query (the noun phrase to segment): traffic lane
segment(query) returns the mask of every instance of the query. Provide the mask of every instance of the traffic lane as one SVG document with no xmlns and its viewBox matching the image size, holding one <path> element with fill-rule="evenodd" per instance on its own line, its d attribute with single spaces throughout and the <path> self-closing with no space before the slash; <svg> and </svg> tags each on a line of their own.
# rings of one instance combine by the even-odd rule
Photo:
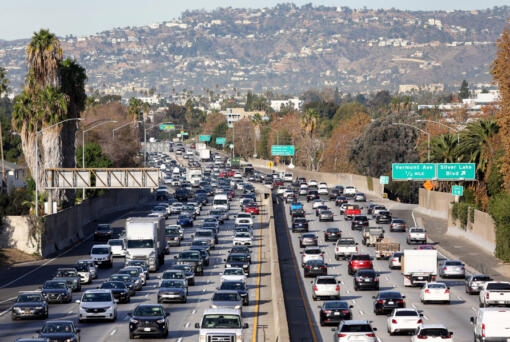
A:
<svg viewBox="0 0 510 342">
<path fill-rule="evenodd" d="M 451 286 L 452 296 L 452 301 L 450 305 L 422 305 L 419 299 L 419 288 L 409 288 L 403 286 L 403 279 L 400 270 L 394 270 L 390 271 L 388 268 L 388 261 L 384 260 L 374 260 L 374 268 L 381 273 L 380 282 L 381 290 L 387 290 L 394 289 L 406 296 L 406 302 L 409 307 L 415 307 L 424 310 L 426 323 L 434 323 L 447 322 L 446 326 L 453 331 L 455 331 L 457 336 L 462 340 L 471 338 L 472 334 L 470 331 L 469 317 L 473 310 L 473 297 L 467 295 L 463 293 L 462 281 L 454 280 L 445 280 Z M 361 233 L 358 231 L 352 231 L 350 227 L 350 221 L 344 221 L 340 217 L 340 228 L 344 232 L 344 236 L 353 236 L 359 244 L 358 246 L 361 253 L 365 252 L 371 255 L 375 254 L 374 248 L 363 246 L 361 243 Z M 375 224 L 375 220 L 370 220 L 370 226 L 383 226 L 386 232 L 386 236 L 401 243 L 401 250 L 412 248 L 416 246 L 409 246 L 406 242 L 406 233 L 399 233 L 389 232 L 389 225 Z M 363 296 L 359 303 L 364 309 L 357 310 L 361 313 L 373 312 L 373 301 L 371 297 L 376 291 L 368 296 Z M 378 335 L 383 335 L 384 340 L 390 339 L 386 332 L 386 317 L 382 319 L 374 319 L 374 325 L 379 331 Z M 330 252 L 334 259 L 334 247 L 326 249 L 327 258 Z M 353 291 L 353 283 L 351 279 L 349 289 L 346 291 Z M 322 228 L 319 230 L 324 230 L 328 225 L 317 223 Z M 347 263 L 345 262 L 344 271 L 346 275 L 347 271 Z M 331 206 L 334 203 L 327 203 Z M 402 215 L 405 213 L 398 213 Z"/>
<path fill-rule="evenodd" d="M 45 281 L 50 279 L 56 272 L 59 267 L 69 267 L 75 265 L 78 260 L 89 257 L 91 246 L 95 243 L 105 243 L 103 242 L 94 242 L 91 236 L 84 240 L 81 244 L 70 250 L 64 255 L 49 260 L 42 266 L 37 266 L 33 265 L 29 266 L 23 265 L 15 266 L 7 272 L 10 280 L 8 283 L 4 283 L 4 287 L 0 289 L 0 314 L 5 312 L 12 304 L 12 300 L 18 295 L 19 291 L 30 291 L 42 286 Z M 109 223 L 114 227 L 123 226 L 126 217 L 137 215 L 142 215 L 147 213 L 148 205 L 136 210 L 134 210 L 122 215 Z M 10 277 L 11 271 L 17 275 L 15 278 Z"/>
</svg>

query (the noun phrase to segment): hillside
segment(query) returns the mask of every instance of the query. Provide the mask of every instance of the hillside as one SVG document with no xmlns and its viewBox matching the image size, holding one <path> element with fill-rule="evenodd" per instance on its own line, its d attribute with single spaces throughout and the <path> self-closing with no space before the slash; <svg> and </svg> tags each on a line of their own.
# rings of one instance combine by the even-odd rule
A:
<svg viewBox="0 0 510 342">
<path fill-rule="evenodd" d="M 348 8 L 297 6 L 286 4 L 264 9 L 245 9 L 223 8 L 212 11 L 186 11 L 179 19 L 149 26 L 118 28 L 85 37 L 61 37 L 65 53 L 76 58 L 87 70 L 90 88 L 124 95 L 153 87 L 163 96 L 184 88 L 200 93 L 208 89 L 215 91 L 238 89 L 272 90 L 282 93 L 299 93 L 310 88 L 337 87 L 344 92 L 369 91 L 384 89 L 397 90 L 400 84 L 414 84 L 421 86 L 457 87 L 464 78 L 471 83 L 490 83 L 489 67 L 495 52 L 494 44 L 501 33 L 510 15 L 510 6 L 477 11 L 440 11 L 418 12 L 394 10 L 352 10 Z M 24 59 L 24 47 L 28 40 L 0 41 L 0 66 L 6 67 L 14 89 L 22 83 L 25 74 Z"/>
</svg>

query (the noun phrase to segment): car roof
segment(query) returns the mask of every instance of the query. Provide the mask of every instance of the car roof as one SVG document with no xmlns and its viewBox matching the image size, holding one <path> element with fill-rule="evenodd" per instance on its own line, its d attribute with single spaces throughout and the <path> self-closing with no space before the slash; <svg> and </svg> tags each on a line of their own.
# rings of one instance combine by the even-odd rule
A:
<svg viewBox="0 0 510 342">
<path fill-rule="evenodd" d="M 109 289 L 87 289 L 84 293 L 84 294 L 89 293 L 109 293 L 112 291 Z"/>
<path fill-rule="evenodd" d="M 422 324 L 420 327 L 420 329 L 437 328 L 448 329 L 442 324 Z"/>
<path fill-rule="evenodd" d="M 91 248 L 98 247 L 105 247 L 107 248 L 112 247 L 110 245 L 106 244 L 95 244 L 91 246 L 93 247 Z"/>
<path fill-rule="evenodd" d="M 213 309 L 212 308 L 204 310 L 204 315 L 209 314 L 221 314 L 236 315 L 240 315 L 240 310 L 238 309 L 225 308 L 219 309 Z"/>
<path fill-rule="evenodd" d="M 344 320 L 343 323 L 345 325 L 355 325 L 364 324 L 362 325 L 369 324 L 370 326 L 370 321 L 364 320 Z"/>
</svg>

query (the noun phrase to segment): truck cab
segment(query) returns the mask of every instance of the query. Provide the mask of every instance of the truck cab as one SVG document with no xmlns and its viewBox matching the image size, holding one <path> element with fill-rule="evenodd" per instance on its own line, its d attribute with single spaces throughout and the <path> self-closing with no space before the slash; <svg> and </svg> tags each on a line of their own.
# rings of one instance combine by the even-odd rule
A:
<svg viewBox="0 0 510 342">
<path fill-rule="evenodd" d="M 127 245 L 125 261 L 127 265 L 131 260 L 145 260 L 150 271 L 155 272 L 164 262 L 164 257 L 167 247 L 165 235 L 165 220 L 161 217 L 152 217 L 140 218 L 128 218 L 126 221 L 126 235 Z"/>
<path fill-rule="evenodd" d="M 244 338 L 244 332 L 248 327 L 248 323 L 243 323 L 240 310 L 224 308 L 222 309 L 208 309 L 204 311 L 201 323 L 196 323 L 194 328 L 200 329 L 199 336 L 199 341 L 233 341 L 240 342 L 248 340 Z"/>
</svg>

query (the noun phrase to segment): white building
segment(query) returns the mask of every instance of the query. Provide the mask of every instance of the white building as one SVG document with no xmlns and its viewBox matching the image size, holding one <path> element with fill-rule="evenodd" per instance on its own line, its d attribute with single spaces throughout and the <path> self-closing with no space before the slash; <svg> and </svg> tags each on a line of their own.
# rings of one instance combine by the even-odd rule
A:
<svg viewBox="0 0 510 342">
<path fill-rule="evenodd" d="M 4 161 L 4 165 L 6 176 L 6 180 L 7 192 L 9 193 L 15 188 L 22 188 L 26 186 L 26 182 L 25 181 L 27 174 L 26 168 L 22 166 L 17 165 L 17 164 L 6 161 Z M 0 161 L 0 173 L 2 166 Z"/>
<path fill-rule="evenodd" d="M 160 98 L 159 96 L 155 94 L 156 95 L 144 97 L 136 97 L 140 100 L 147 103 L 152 105 L 157 104 L 159 104 L 160 100 Z"/>
<path fill-rule="evenodd" d="M 281 110 L 282 106 L 285 107 L 291 107 L 297 110 L 301 109 L 302 106 L 304 102 L 298 98 L 291 98 L 293 99 L 281 100 L 272 100 L 270 105 L 273 110 L 277 112 Z"/>
</svg>

